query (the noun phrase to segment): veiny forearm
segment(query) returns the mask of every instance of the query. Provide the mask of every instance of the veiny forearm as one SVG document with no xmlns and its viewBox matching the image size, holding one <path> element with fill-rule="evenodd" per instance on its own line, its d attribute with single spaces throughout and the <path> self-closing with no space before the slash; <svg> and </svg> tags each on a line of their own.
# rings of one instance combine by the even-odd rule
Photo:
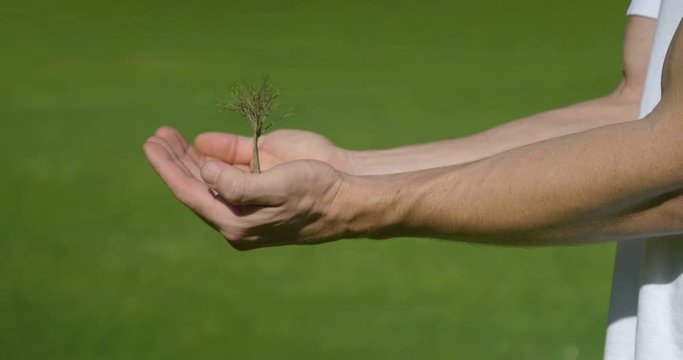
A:
<svg viewBox="0 0 683 360">
<path fill-rule="evenodd" d="M 552 138 L 580 132 L 607 125 L 637 119 L 637 94 L 632 94 L 622 85 L 619 89 L 609 96 L 538 114 L 507 123 L 475 135 L 455 139 L 383 150 L 359 151 L 351 154 L 353 173 L 360 175 L 385 174 L 406 172 L 465 163 L 485 158 L 518 147 Z"/>
<path fill-rule="evenodd" d="M 350 233 L 374 237 L 405 236 L 424 236 L 513 245 L 581 242 L 590 239 L 620 238 L 645 234 L 666 234 L 678 231 L 677 195 L 683 186 L 683 154 L 677 134 L 681 133 L 678 122 L 659 111 L 646 120 L 621 123 L 521 147 L 474 163 L 408 173 L 349 180 L 353 202 L 364 205 L 349 219 Z M 663 216 L 662 205 L 670 211 Z"/>
</svg>

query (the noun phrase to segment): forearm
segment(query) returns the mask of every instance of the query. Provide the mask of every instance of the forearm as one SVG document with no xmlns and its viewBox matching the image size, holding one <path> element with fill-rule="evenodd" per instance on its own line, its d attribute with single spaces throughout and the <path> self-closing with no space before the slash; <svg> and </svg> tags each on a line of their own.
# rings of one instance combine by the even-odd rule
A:
<svg viewBox="0 0 683 360">
<path fill-rule="evenodd" d="M 678 208 L 663 217 L 661 206 L 668 203 L 668 210 L 683 185 L 682 156 L 677 134 L 681 133 L 677 121 L 662 120 L 667 115 L 653 114 L 648 120 L 627 122 L 533 144 L 506 152 L 471 164 L 419 171 L 412 173 L 349 179 L 347 187 L 349 204 L 356 204 L 354 215 L 348 218 L 348 233 L 369 237 L 423 236 L 515 245 L 565 243 L 596 239 L 628 237 L 645 234 L 664 234 L 678 231 Z"/>
<path fill-rule="evenodd" d="M 514 148 L 541 141 L 608 125 L 632 120 L 636 118 L 656 27 L 656 20 L 638 16 L 630 16 L 625 29 L 623 54 L 624 68 L 624 78 L 615 91 L 604 97 L 520 119 L 478 134 L 458 139 L 392 149 L 351 153 L 352 167 L 356 174 L 363 175 L 396 173 L 465 163 L 485 158 Z"/>
<path fill-rule="evenodd" d="M 465 163 L 485 158 L 514 148 L 549 139 L 579 132 L 607 125 L 637 119 L 637 92 L 626 88 L 622 85 L 612 94 L 605 97 L 542 113 L 516 120 L 474 135 L 456 139 L 390 149 L 354 152 L 351 154 L 353 173 L 361 175 L 386 174 L 419 170 Z"/>
</svg>

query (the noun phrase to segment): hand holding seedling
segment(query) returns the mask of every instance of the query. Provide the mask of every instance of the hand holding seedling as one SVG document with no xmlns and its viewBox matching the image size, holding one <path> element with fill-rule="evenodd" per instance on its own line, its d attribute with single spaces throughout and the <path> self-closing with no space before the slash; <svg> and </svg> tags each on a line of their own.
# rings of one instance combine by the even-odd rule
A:
<svg viewBox="0 0 683 360">
<path fill-rule="evenodd" d="M 320 161 L 310 160 L 300 160 L 279 164 L 260 174 L 253 174 L 219 160 L 234 161 L 234 154 L 227 152 L 225 156 L 216 156 L 216 160 L 210 160 L 186 142 L 178 132 L 171 128 L 163 127 L 145 143 L 144 149 L 151 164 L 177 198 L 220 232 L 235 248 L 243 250 L 260 247 L 293 244 L 319 243 L 338 237 L 343 231 L 343 226 L 333 226 L 334 220 L 344 209 L 334 201 L 345 177 L 343 173 Z M 218 135 L 208 133 L 200 143 L 217 150 L 230 141 L 214 143 L 210 141 Z M 218 195 L 214 196 L 210 190 L 216 191 Z M 219 138 L 226 140 L 229 136 Z"/>
<path fill-rule="evenodd" d="M 223 234 L 235 248 L 241 249 L 297 243 L 317 243 L 333 237 L 333 230 L 323 213 L 329 208 L 344 175 L 330 166 L 348 171 L 351 167 L 348 151 L 338 148 L 323 136 L 306 131 L 282 130 L 260 137 L 270 124 L 268 120 L 280 92 L 265 78 L 257 85 L 243 84 L 232 89 L 231 97 L 221 103 L 222 108 L 238 113 L 249 120 L 253 132 L 251 138 L 227 133 L 205 133 L 198 136 L 194 145 L 189 145 L 175 129 L 163 127 L 145 144 L 145 150 L 151 163 L 175 195 L 179 199 Z M 312 161 L 295 161 L 308 158 Z M 245 172 L 250 167 L 252 174 Z M 262 168 L 267 171 L 260 175 Z"/>
</svg>

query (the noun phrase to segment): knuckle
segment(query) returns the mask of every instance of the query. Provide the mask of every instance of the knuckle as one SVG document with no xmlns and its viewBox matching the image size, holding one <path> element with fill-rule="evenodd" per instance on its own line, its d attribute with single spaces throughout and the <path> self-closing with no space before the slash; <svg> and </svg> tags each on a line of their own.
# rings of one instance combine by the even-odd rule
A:
<svg viewBox="0 0 683 360">
<path fill-rule="evenodd" d="M 233 233 L 233 232 L 228 229 L 222 229 L 220 232 L 223 237 L 229 242 L 235 241 L 236 239 L 236 238 Z"/>
<path fill-rule="evenodd" d="M 258 247 L 258 244 L 254 241 L 253 237 L 247 235 L 245 231 L 238 229 L 232 228 L 230 229 L 223 229 L 220 231 L 222 236 L 224 237 L 230 246 L 237 250 L 241 251 L 245 251 L 254 249 Z"/>
<path fill-rule="evenodd" d="M 225 178 L 223 177 L 221 181 L 222 189 L 227 200 L 231 202 L 239 204 L 243 202 L 245 198 L 245 186 L 244 182 L 239 179 L 233 178 Z"/>
<path fill-rule="evenodd" d="M 242 242 L 229 242 L 230 244 L 234 249 L 242 252 L 247 251 L 254 249 L 254 247 L 249 244 Z"/>
<path fill-rule="evenodd" d="M 225 239 L 232 243 L 235 242 L 241 242 L 245 240 L 245 236 L 244 233 L 238 230 L 234 229 L 226 229 L 221 231 L 221 233 Z"/>
</svg>

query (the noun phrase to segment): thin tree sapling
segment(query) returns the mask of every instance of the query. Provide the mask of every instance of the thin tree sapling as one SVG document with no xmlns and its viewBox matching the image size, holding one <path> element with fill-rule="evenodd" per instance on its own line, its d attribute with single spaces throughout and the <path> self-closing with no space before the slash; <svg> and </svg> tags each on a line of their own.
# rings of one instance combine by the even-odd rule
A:
<svg viewBox="0 0 683 360">
<path fill-rule="evenodd" d="M 280 90 L 270 82 L 269 76 L 264 76 L 259 84 L 251 84 L 246 81 L 232 88 L 229 96 L 226 100 L 219 102 L 220 109 L 236 112 L 249 120 L 252 128 L 252 156 L 251 169 L 252 173 L 260 173 L 260 165 L 258 147 L 258 140 L 262 133 L 273 125 L 276 121 L 270 120 L 273 108 L 276 106 L 276 102 L 280 95 Z M 281 116 L 278 120 L 284 118 L 290 114 L 286 113 Z"/>
</svg>

